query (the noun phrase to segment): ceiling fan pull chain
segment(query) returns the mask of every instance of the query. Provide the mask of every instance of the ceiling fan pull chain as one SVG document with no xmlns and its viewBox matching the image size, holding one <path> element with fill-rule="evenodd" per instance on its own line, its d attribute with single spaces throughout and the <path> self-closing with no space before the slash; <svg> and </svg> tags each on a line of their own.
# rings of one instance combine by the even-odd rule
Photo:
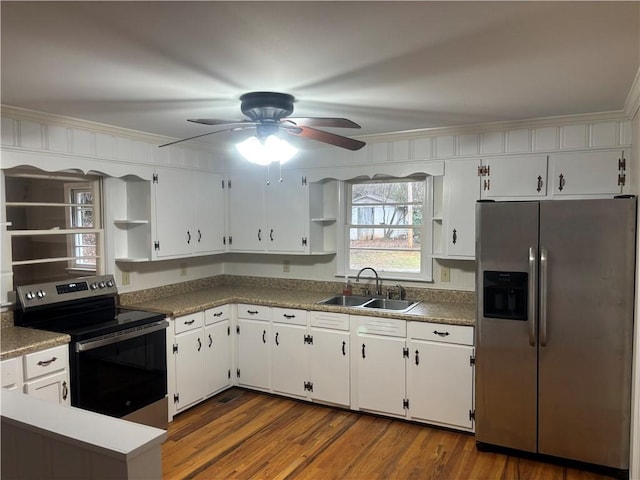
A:
<svg viewBox="0 0 640 480">
<path fill-rule="evenodd" d="M 279 166 L 279 183 L 281 183 L 283 182 L 282 171 L 282 163 L 280 162 L 278 162 Z"/>
<path fill-rule="evenodd" d="M 266 168 L 267 168 L 267 178 L 266 185 L 270 185 L 270 165 L 268 164 Z"/>
</svg>

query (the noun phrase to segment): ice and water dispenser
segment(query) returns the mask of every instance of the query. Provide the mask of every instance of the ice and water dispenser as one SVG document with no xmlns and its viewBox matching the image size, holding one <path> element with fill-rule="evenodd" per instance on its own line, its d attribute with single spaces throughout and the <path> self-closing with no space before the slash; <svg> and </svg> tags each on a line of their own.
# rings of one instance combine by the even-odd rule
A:
<svg viewBox="0 0 640 480">
<path fill-rule="evenodd" d="M 494 318 L 527 321 L 527 309 L 528 273 L 522 272 L 483 271 L 483 316 L 487 318 Z"/>
</svg>

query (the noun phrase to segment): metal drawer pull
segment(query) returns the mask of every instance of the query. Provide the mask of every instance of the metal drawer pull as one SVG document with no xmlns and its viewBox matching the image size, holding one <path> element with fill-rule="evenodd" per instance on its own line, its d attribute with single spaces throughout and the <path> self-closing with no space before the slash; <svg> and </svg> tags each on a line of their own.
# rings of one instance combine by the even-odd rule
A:
<svg viewBox="0 0 640 480">
<path fill-rule="evenodd" d="M 222 311 L 220 312 L 214 313 L 213 315 L 214 317 L 218 317 L 222 316 L 223 312 Z"/>
<path fill-rule="evenodd" d="M 295 318 L 295 315 L 291 314 L 283 314 L 284 317 L 288 319 L 291 319 Z"/>
<path fill-rule="evenodd" d="M 433 333 L 439 336 L 444 337 L 448 336 L 449 334 L 449 332 L 440 332 L 436 330 L 434 330 Z"/>
<path fill-rule="evenodd" d="M 195 323 L 195 319 L 191 319 L 193 320 L 185 321 L 184 320 L 184 324 L 187 325 L 191 325 Z"/>
<path fill-rule="evenodd" d="M 49 360 L 43 361 L 38 361 L 37 364 L 39 366 L 46 367 L 57 360 L 57 357 L 53 357 Z"/>
<path fill-rule="evenodd" d="M 247 310 L 247 313 L 252 315 L 257 314 L 260 312 L 256 310 Z"/>
</svg>

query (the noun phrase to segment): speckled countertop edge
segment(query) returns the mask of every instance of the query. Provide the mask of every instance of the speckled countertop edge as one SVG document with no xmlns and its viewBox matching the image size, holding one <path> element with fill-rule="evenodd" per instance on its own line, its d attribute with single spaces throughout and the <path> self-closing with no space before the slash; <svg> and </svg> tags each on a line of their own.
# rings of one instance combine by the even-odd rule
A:
<svg viewBox="0 0 640 480">
<path fill-rule="evenodd" d="M 37 351 L 43 350 L 57 346 L 66 344 L 70 342 L 70 335 L 28 328 L 16 327 L 7 327 L 0 329 L 0 360 L 17 357 Z"/>
</svg>

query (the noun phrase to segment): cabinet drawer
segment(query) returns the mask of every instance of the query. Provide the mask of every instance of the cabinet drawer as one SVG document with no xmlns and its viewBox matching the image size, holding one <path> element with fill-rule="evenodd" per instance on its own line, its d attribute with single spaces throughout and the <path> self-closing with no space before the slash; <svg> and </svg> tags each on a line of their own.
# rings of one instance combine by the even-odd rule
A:
<svg viewBox="0 0 640 480">
<path fill-rule="evenodd" d="M 274 307 L 272 310 L 272 318 L 273 322 L 290 324 L 301 325 L 306 325 L 307 321 L 307 312 L 303 310 L 290 309 Z"/>
<path fill-rule="evenodd" d="M 209 309 L 205 311 L 205 324 L 210 325 L 230 318 L 230 307 L 228 304 L 217 307 Z"/>
<path fill-rule="evenodd" d="M 27 380 L 60 370 L 68 368 L 68 350 L 66 345 L 56 347 L 28 354 L 23 357 L 23 363 L 25 380 Z"/>
<path fill-rule="evenodd" d="M 176 316 L 174 323 L 174 330 L 176 334 L 198 328 L 203 326 L 204 322 L 204 312 L 197 312 L 193 314 L 177 317 Z"/>
<path fill-rule="evenodd" d="M 270 307 L 258 305 L 244 304 L 238 304 L 237 308 L 238 312 L 238 318 L 243 318 L 270 321 Z"/>
<path fill-rule="evenodd" d="M 400 337 L 406 337 L 406 321 L 402 320 L 383 318 L 376 317 L 358 316 L 358 324 L 357 333 Z"/>
<path fill-rule="evenodd" d="M 7 387 L 18 384 L 22 382 L 21 359 L 19 356 L 18 358 L 14 358 L 5 360 L 0 363 L 0 370 L 1 386 L 2 388 Z"/>
<path fill-rule="evenodd" d="M 426 322 L 409 322 L 408 331 L 408 337 L 415 339 L 426 340 L 467 345 L 473 345 L 474 341 L 474 332 L 473 327 L 469 326 L 443 324 Z"/>
<path fill-rule="evenodd" d="M 308 312 L 309 324 L 312 327 L 342 330 L 349 331 L 349 315 L 342 313 L 325 312 L 315 311 Z"/>
</svg>

